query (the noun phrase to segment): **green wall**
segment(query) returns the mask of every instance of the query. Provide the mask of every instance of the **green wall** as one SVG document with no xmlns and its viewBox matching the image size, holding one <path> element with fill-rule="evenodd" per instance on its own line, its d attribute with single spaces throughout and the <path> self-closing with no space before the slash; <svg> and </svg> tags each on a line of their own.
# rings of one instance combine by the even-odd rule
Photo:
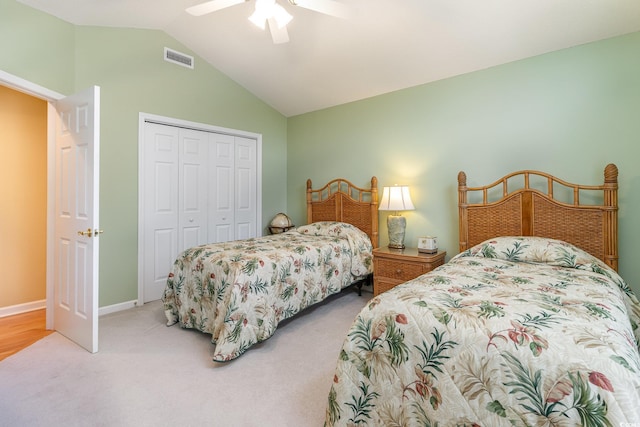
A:
<svg viewBox="0 0 640 427">
<path fill-rule="evenodd" d="M 23 5 L 14 0 L 0 0 L 0 64 L 0 69 L 34 83 L 59 93 L 68 94 L 72 93 L 74 89 L 75 35 L 74 26 L 49 15 Z"/>
<path fill-rule="evenodd" d="M 522 169 L 535 169 L 551 173 L 569 182 L 602 184 L 605 164 L 614 163 L 619 167 L 619 232 L 620 273 L 640 295 L 640 263 L 635 262 L 640 240 L 640 222 L 633 218 L 640 212 L 640 192 L 632 186 L 640 184 L 640 169 L 637 165 L 640 155 L 640 32 L 563 50 L 424 85 L 294 117 L 288 118 L 288 211 L 296 224 L 303 223 L 305 216 L 304 188 L 307 177 L 319 184 L 339 176 L 366 187 L 372 175 L 378 176 L 379 188 L 395 184 L 409 184 L 416 210 L 404 213 L 407 219 L 406 243 L 416 246 L 418 236 L 436 235 L 448 258 L 458 252 L 457 173 L 465 171 L 470 186 L 487 184 L 510 172 Z M 387 245 L 386 214 L 380 213 L 380 245 Z"/>
<path fill-rule="evenodd" d="M 10 0 L 0 0 L 0 69 L 60 93 L 69 94 L 93 85 L 101 87 L 101 106 L 100 225 L 105 232 L 100 239 L 100 307 L 137 299 L 138 177 L 138 120 L 141 112 L 262 134 L 263 147 L 262 182 L 263 205 L 262 220 L 265 229 L 273 215 L 286 209 L 286 193 L 280 189 L 286 188 L 286 118 L 196 56 L 193 70 L 163 61 L 164 46 L 195 56 L 192 52 L 161 31 L 81 26 L 75 26 Z"/>
<path fill-rule="evenodd" d="M 636 144 L 640 130 L 640 32 L 552 53 L 287 119 L 197 57 L 195 71 L 164 62 L 161 55 L 165 46 L 196 56 L 186 48 L 161 31 L 75 26 L 11 0 L 0 0 L 0 69 L 57 92 L 67 95 L 93 85 L 101 86 L 101 227 L 105 230 L 100 247 L 100 307 L 137 298 L 137 184 L 138 114 L 142 112 L 263 134 L 263 226 L 279 211 L 287 211 L 297 225 L 305 222 L 305 181 L 310 177 L 317 185 L 339 176 L 366 187 L 372 175 L 378 176 L 380 188 L 397 183 L 410 185 L 416 210 L 404 213 L 408 220 L 407 242 L 414 245 L 418 236 L 431 234 L 439 236 L 439 246 L 451 256 L 457 253 L 457 172 L 466 171 L 469 185 L 482 185 L 517 169 L 540 169 L 571 182 L 600 184 L 606 163 L 615 162 L 620 170 L 620 271 L 634 289 L 640 293 L 640 263 L 634 263 L 635 242 L 640 238 L 640 224 L 632 218 L 640 209 L 640 193 L 631 186 L 640 182 L 640 171 L 634 166 L 640 150 Z M 385 214 L 381 215 L 380 229 L 381 245 L 387 244 Z"/>
</svg>

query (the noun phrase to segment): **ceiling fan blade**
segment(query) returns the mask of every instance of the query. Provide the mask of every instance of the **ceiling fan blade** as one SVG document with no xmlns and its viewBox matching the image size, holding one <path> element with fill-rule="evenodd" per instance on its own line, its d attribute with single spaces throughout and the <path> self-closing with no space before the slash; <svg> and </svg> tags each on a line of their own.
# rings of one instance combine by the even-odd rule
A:
<svg viewBox="0 0 640 427">
<path fill-rule="evenodd" d="M 289 37 L 286 25 L 279 27 L 275 19 L 273 18 L 268 18 L 269 27 L 272 38 L 274 44 L 280 44 L 289 42 Z"/>
<path fill-rule="evenodd" d="M 247 0 L 212 0 L 187 8 L 186 11 L 192 15 L 196 16 L 200 16 L 223 9 L 234 5 L 242 3 Z"/>
<path fill-rule="evenodd" d="M 342 3 L 332 0 L 289 0 L 291 4 L 311 10 L 332 16 L 342 18 L 349 18 L 350 11 L 348 7 Z"/>
</svg>

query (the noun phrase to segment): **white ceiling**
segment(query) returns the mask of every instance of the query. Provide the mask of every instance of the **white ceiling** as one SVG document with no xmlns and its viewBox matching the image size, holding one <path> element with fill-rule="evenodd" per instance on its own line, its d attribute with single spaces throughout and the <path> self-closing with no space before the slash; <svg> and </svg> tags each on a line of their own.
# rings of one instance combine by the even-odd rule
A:
<svg viewBox="0 0 640 427">
<path fill-rule="evenodd" d="M 640 30 L 640 0 L 338 0 L 351 9 L 351 17 L 347 19 L 336 18 L 291 5 L 287 0 L 278 0 L 294 17 L 288 27 L 290 43 L 273 45 L 268 29 L 260 30 L 247 19 L 254 9 L 253 0 L 200 17 L 188 15 L 184 9 L 205 0 L 17 0 L 23 3 L 77 25 L 141 28 L 162 30 L 194 51 L 201 57 L 287 117 L 365 98 L 481 69 L 548 52 Z"/>
</svg>

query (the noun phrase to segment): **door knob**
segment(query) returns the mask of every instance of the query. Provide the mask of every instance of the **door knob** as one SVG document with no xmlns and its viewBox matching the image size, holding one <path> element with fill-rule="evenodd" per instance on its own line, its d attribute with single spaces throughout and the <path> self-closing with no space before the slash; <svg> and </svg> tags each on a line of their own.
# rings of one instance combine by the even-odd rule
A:
<svg viewBox="0 0 640 427">
<path fill-rule="evenodd" d="M 93 233 L 91 228 L 89 228 L 85 231 L 78 231 L 77 234 L 80 235 L 89 237 L 93 237 L 92 236 Z"/>
<path fill-rule="evenodd" d="M 98 234 L 101 234 L 105 231 L 101 230 L 96 229 L 94 232 L 91 228 L 89 228 L 85 231 L 78 231 L 77 234 L 80 235 L 89 237 L 98 236 Z"/>
</svg>

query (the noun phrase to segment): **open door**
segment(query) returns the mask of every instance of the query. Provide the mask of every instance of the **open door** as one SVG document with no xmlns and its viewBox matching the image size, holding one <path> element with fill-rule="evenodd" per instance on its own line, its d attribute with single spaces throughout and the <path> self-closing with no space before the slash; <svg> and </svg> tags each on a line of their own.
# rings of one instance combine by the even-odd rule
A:
<svg viewBox="0 0 640 427">
<path fill-rule="evenodd" d="M 99 237 L 100 231 L 99 224 L 99 115 L 100 87 L 94 86 L 80 93 L 56 101 L 55 160 L 55 198 L 53 252 L 54 329 L 94 354 L 98 351 Z"/>
</svg>

